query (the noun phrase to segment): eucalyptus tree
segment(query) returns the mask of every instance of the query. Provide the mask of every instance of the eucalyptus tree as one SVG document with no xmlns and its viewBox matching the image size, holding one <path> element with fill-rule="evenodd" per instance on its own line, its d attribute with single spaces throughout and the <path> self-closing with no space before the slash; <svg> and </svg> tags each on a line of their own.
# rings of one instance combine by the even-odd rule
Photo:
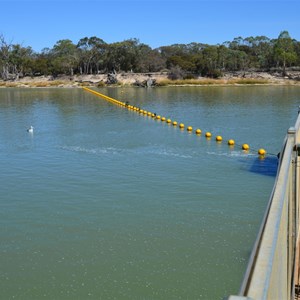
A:
<svg viewBox="0 0 300 300">
<path fill-rule="evenodd" d="M 282 67 L 282 75 L 286 77 L 286 67 L 292 65 L 297 59 L 297 55 L 295 51 L 295 46 L 293 41 L 288 32 L 289 31 L 282 31 L 279 35 L 277 40 L 275 41 L 274 48 L 274 57 L 277 62 L 278 65 Z"/>
<path fill-rule="evenodd" d="M 184 71 L 190 73 L 197 73 L 199 69 L 200 64 L 199 63 L 202 57 L 201 53 L 205 47 L 203 44 L 195 43 L 188 44 L 176 44 L 169 46 L 165 46 L 158 48 L 162 58 L 166 60 L 166 67 L 169 69 L 173 69 L 177 66 Z"/>
<path fill-rule="evenodd" d="M 78 67 L 79 56 L 77 47 L 73 43 L 72 41 L 68 39 L 63 39 L 65 40 L 59 40 L 50 51 L 50 55 L 52 59 L 53 71 L 54 74 L 60 74 L 58 73 L 73 75 L 74 73 L 74 69 Z"/>
<path fill-rule="evenodd" d="M 226 47 L 226 51 L 224 51 L 223 56 L 224 54 L 223 64 L 224 70 L 229 71 L 235 71 L 239 70 L 239 61 L 238 56 L 239 50 L 234 50 Z"/>
<path fill-rule="evenodd" d="M 168 59 L 174 56 L 181 56 L 185 54 L 184 47 L 186 45 L 180 44 L 173 44 L 175 45 L 166 46 L 162 46 L 158 48 L 158 50 L 162 57 L 168 61 Z M 167 63 L 168 65 L 168 62 Z"/>
<path fill-rule="evenodd" d="M 201 73 L 203 76 L 214 77 L 218 74 L 217 70 L 219 69 L 218 66 L 218 47 L 216 46 L 208 46 L 202 51 L 203 57 L 203 69 L 202 69 Z"/>
<path fill-rule="evenodd" d="M 165 59 L 162 58 L 158 50 L 156 49 L 153 50 L 151 47 L 145 44 L 142 43 L 137 46 L 137 59 L 135 71 L 138 72 L 156 72 L 166 68 L 166 63 Z"/>
<path fill-rule="evenodd" d="M 95 36 L 89 38 L 87 37 L 80 39 L 78 43 L 77 42 L 77 47 L 79 51 L 80 59 L 80 73 L 87 74 L 99 73 L 101 67 L 103 69 L 104 59 L 104 55 L 106 48 L 106 43 L 101 39 Z"/>
<path fill-rule="evenodd" d="M 49 48 L 43 48 L 40 53 L 34 53 L 31 66 L 32 71 L 32 75 L 48 75 L 54 73 L 54 72 L 52 64 L 52 58 L 51 49 Z"/>
<path fill-rule="evenodd" d="M 225 71 L 226 69 L 226 61 L 227 57 L 228 49 L 225 45 L 218 45 L 217 51 L 218 53 L 218 66 L 220 70 Z"/>
<path fill-rule="evenodd" d="M 273 45 L 272 41 L 267 37 L 265 36 L 260 36 L 252 37 L 253 36 L 245 38 L 245 40 L 248 44 L 250 48 L 249 58 L 251 62 L 251 67 L 260 68 L 270 68 L 272 59 Z"/>
<path fill-rule="evenodd" d="M 117 72 L 123 71 L 126 72 L 130 71 L 135 71 L 138 69 L 140 53 L 140 48 L 139 48 L 141 44 L 139 43 L 138 39 L 128 39 L 121 42 L 112 43 L 107 46 L 105 53 L 105 60 L 106 70 L 110 72 L 112 71 Z"/>
<path fill-rule="evenodd" d="M 121 70 L 125 71 L 137 71 L 139 62 L 141 45 L 138 39 L 127 39 L 129 40 L 125 40 L 118 45 L 118 51 L 120 55 L 120 64 Z"/>
<path fill-rule="evenodd" d="M 297 56 L 297 60 L 295 64 L 297 65 L 295 66 L 300 66 L 300 42 L 296 41 L 295 41 L 294 45 L 295 47 L 295 51 Z"/>
<path fill-rule="evenodd" d="M 9 61 L 12 44 L 7 42 L 2 34 L 0 36 L 0 56 L 1 78 L 5 80 L 9 79 L 9 68 L 10 66 Z"/>
<path fill-rule="evenodd" d="M 193 42 L 186 45 L 186 50 L 188 54 L 192 54 L 197 55 L 202 52 L 202 50 L 206 48 L 208 45 L 206 44 Z"/>
<path fill-rule="evenodd" d="M 1 74 L 1 78 L 5 80 L 11 79 L 16 80 L 26 72 L 31 72 L 31 67 L 33 56 L 33 51 L 31 47 L 24 47 L 19 44 L 8 43 L 5 39 L 3 35 L 0 35 L 0 60 Z"/>
<path fill-rule="evenodd" d="M 154 72 L 162 71 L 166 69 L 166 60 L 162 57 L 157 49 L 152 49 L 148 54 L 148 55 L 143 57 L 143 63 L 145 66 L 146 62 L 148 67 L 145 71 Z"/>
<path fill-rule="evenodd" d="M 176 66 L 180 67 L 181 69 L 187 72 L 194 73 L 196 72 L 195 57 L 194 55 L 173 55 L 167 59 L 166 64 L 169 69 Z"/>
<path fill-rule="evenodd" d="M 31 47 L 23 47 L 18 44 L 14 44 L 16 45 L 12 45 L 11 50 L 9 57 L 10 71 L 13 75 L 16 80 L 21 76 L 22 76 L 27 73 L 32 73 L 32 69 L 33 51 Z"/>
<path fill-rule="evenodd" d="M 230 49 L 235 50 L 240 50 L 240 47 L 244 45 L 245 45 L 245 43 L 244 39 L 240 36 L 238 37 L 236 37 L 232 40 L 234 41 L 229 42 L 229 45 L 228 45 Z"/>
</svg>

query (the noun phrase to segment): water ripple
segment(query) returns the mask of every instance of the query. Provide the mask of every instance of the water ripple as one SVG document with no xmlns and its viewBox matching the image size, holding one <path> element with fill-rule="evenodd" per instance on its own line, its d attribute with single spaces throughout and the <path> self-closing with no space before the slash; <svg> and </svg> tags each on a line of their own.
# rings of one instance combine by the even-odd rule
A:
<svg viewBox="0 0 300 300">
<path fill-rule="evenodd" d="M 258 156 L 252 153 L 247 153 L 240 151 L 233 151 L 231 152 L 207 152 L 208 155 L 222 156 L 231 157 L 250 157 L 251 155 L 251 157 Z"/>
<path fill-rule="evenodd" d="M 80 146 L 61 146 L 57 148 L 59 148 L 63 150 L 74 152 L 78 152 L 96 155 L 100 155 L 107 154 L 112 155 L 125 154 L 123 155 L 133 154 L 148 155 L 150 154 L 160 156 L 176 157 L 181 158 L 188 159 L 193 158 L 193 156 L 188 154 L 183 154 L 178 151 L 171 149 L 165 149 L 159 148 L 155 149 L 151 148 L 152 149 L 141 147 L 143 148 L 128 149 L 124 149 L 112 147 L 96 148 L 88 148 Z"/>
<path fill-rule="evenodd" d="M 78 146 L 61 146 L 60 149 L 69 151 L 74 152 L 80 152 L 97 155 L 104 154 L 117 154 L 119 153 L 119 149 L 109 147 L 103 148 L 93 148 L 89 149 L 84 147 Z"/>
</svg>

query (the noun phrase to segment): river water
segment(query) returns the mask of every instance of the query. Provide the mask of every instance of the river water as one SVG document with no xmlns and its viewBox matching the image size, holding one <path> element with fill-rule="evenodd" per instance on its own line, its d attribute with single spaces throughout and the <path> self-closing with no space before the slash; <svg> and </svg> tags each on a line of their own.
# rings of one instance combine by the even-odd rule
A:
<svg viewBox="0 0 300 300">
<path fill-rule="evenodd" d="M 210 140 L 165 123 L 117 106 L 81 89 L 0 89 L 0 225 L 0 281 L 1 299 L 218 299 L 238 292 L 251 250 L 274 182 L 277 165 L 276 154 L 280 151 L 287 129 L 294 124 L 298 111 L 300 87 L 276 86 L 227 87 L 170 87 L 146 89 L 138 88 L 100 88 L 100 92 L 142 108 L 213 134 Z M 257 158 L 256 150 L 264 147 L 270 154 L 263 160 Z M 243 152 L 239 146 L 247 142 L 253 152 Z M 226 141 L 231 137 L 238 144 L 233 148 L 228 147 Z M 223 135 L 223 143 L 215 143 L 214 135 Z M 25 130 L 31 125 L 35 128 L 32 134 Z"/>
</svg>

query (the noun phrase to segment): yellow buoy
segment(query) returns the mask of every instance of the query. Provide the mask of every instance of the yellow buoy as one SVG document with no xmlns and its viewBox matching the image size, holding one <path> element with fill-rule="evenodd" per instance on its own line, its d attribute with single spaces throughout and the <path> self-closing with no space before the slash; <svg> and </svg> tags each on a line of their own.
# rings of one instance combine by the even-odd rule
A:
<svg viewBox="0 0 300 300">
<path fill-rule="evenodd" d="M 179 128 L 183 129 L 184 128 L 184 124 L 182 123 L 180 123 L 179 126 Z"/>
<path fill-rule="evenodd" d="M 177 121 L 173 121 L 173 126 L 177 126 Z"/>
<path fill-rule="evenodd" d="M 190 132 L 194 129 L 190 126 L 188 126 L 187 129 L 188 132 Z"/>
<path fill-rule="evenodd" d="M 171 119 L 167 119 L 166 121 L 168 124 L 171 123 Z"/>
<path fill-rule="evenodd" d="M 247 151 L 247 150 L 251 149 L 250 148 L 248 144 L 243 144 L 242 147 L 242 149 Z"/>
<path fill-rule="evenodd" d="M 163 117 L 162 116 L 161 121 L 165 121 L 166 119 L 167 118 Z"/>
<path fill-rule="evenodd" d="M 150 116 L 153 114 L 150 112 L 148 112 L 147 115 Z"/>
<path fill-rule="evenodd" d="M 202 133 L 201 129 L 197 129 L 196 128 L 195 133 L 199 135 L 200 134 Z"/>
<path fill-rule="evenodd" d="M 267 155 L 266 154 L 266 150 L 261 148 L 261 149 L 258 150 L 258 154 L 261 156 Z"/>
<path fill-rule="evenodd" d="M 134 106 L 133 109 L 135 111 L 138 109 Z"/>
<path fill-rule="evenodd" d="M 143 108 L 142 110 L 141 108 L 139 112 L 142 114 L 144 112 Z"/>
<path fill-rule="evenodd" d="M 220 135 L 216 136 L 216 140 L 217 142 L 221 142 L 222 140 L 222 136 L 218 136 Z"/>
<path fill-rule="evenodd" d="M 209 138 L 213 135 L 209 132 L 206 132 L 205 136 L 208 138 Z"/>
<path fill-rule="evenodd" d="M 157 120 L 160 120 L 161 118 L 160 114 L 159 116 L 158 114 L 156 117 Z"/>
<path fill-rule="evenodd" d="M 145 109 L 143 113 L 146 115 L 148 113 Z"/>
<path fill-rule="evenodd" d="M 233 146 L 235 143 L 236 142 L 232 139 L 231 139 L 229 140 L 228 141 L 228 145 Z"/>
</svg>

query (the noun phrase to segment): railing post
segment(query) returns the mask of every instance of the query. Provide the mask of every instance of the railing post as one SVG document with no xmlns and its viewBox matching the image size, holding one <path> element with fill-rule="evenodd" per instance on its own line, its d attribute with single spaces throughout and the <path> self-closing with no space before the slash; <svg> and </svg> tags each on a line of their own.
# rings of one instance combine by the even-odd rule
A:
<svg viewBox="0 0 300 300">
<path fill-rule="evenodd" d="M 298 117 L 295 125 L 296 129 L 295 138 L 295 161 L 294 165 L 295 171 L 295 221 L 294 235 L 295 243 L 295 260 L 293 276 L 292 281 L 293 287 L 293 299 L 295 298 L 296 290 L 297 288 L 297 293 L 299 293 L 299 283 L 300 285 L 299 279 L 300 275 L 299 268 L 299 234 L 300 236 L 299 227 L 299 217 L 300 213 L 299 208 L 300 210 L 299 199 L 300 195 L 299 191 L 300 177 L 300 171 L 298 166 L 300 154 L 300 107 L 299 105 L 298 112 Z"/>
<path fill-rule="evenodd" d="M 291 299 L 294 299 L 294 292 L 295 280 L 294 276 L 296 252 L 297 227 L 297 216 L 296 207 L 297 207 L 296 203 L 297 199 L 296 195 L 297 195 L 296 169 L 296 164 L 298 153 L 296 145 L 296 134 L 297 132 L 295 127 L 290 127 L 287 133 L 289 138 L 295 146 L 292 155 L 290 170 L 289 194 L 288 199 L 289 203 L 288 208 L 288 232 L 287 236 L 288 242 L 288 256 L 287 267 L 288 273 L 287 271 L 288 276 L 287 280 L 288 285 L 287 285 L 290 289 L 290 295 Z"/>
<path fill-rule="evenodd" d="M 300 151 L 299 128 L 298 129 L 295 134 L 295 149 L 294 167 L 293 165 L 294 171 L 294 184 L 295 182 L 294 191 L 295 195 L 294 204 L 294 224 L 293 233 L 295 242 L 294 247 L 294 256 L 293 275 L 292 279 L 293 293 L 293 299 L 295 299 L 296 294 L 299 294 L 299 283 L 300 285 L 299 278 L 300 274 L 299 273 L 299 212 L 299 196 L 300 196 L 299 192 L 300 176 L 298 164 L 299 163 Z M 297 122 L 299 125 L 299 116 Z M 297 114 L 299 115 L 299 110 Z"/>
</svg>

